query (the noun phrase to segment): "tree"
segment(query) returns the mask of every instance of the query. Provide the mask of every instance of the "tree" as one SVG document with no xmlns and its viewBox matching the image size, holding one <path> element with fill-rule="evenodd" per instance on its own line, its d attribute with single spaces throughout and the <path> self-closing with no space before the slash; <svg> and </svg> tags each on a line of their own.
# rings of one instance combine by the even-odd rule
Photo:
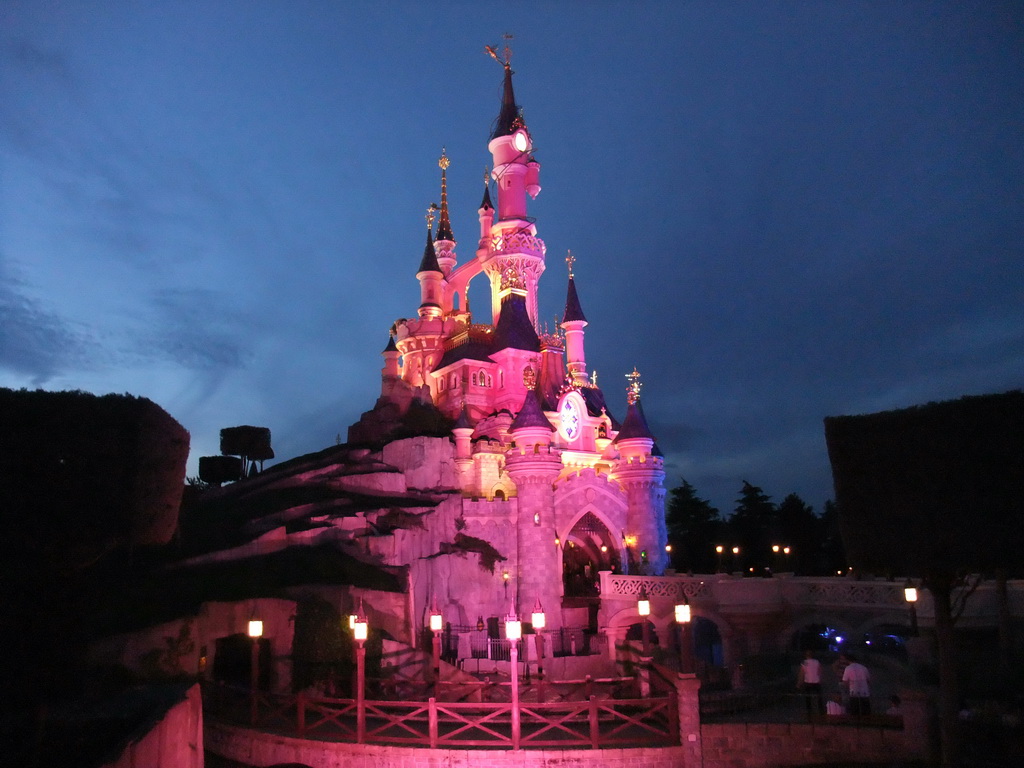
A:
<svg viewBox="0 0 1024 768">
<path fill-rule="evenodd" d="M 776 510 L 770 546 L 789 547 L 791 552 L 787 555 L 783 550 L 778 553 L 772 552 L 773 570 L 783 570 L 806 574 L 814 572 L 822 546 L 822 529 L 821 520 L 816 516 L 812 507 L 807 504 L 795 493 L 790 493 L 779 504 Z"/>
<path fill-rule="evenodd" d="M 242 460 L 240 477 L 246 477 L 250 471 L 250 462 L 259 462 L 261 471 L 265 460 L 274 459 L 274 454 L 271 444 L 271 433 L 269 429 L 264 427 L 243 426 L 222 429 L 220 433 L 220 440 L 221 454 L 227 456 L 238 456 Z"/>
<path fill-rule="evenodd" d="M 740 547 L 739 563 L 734 562 L 734 566 L 741 564 L 748 573 L 751 567 L 754 573 L 761 573 L 770 564 L 771 546 L 771 534 L 775 527 L 776 513 L 776 506 L 760 487 L 754 486 L 744 480 L 736 508 L 727 523 L 728 532 L 733 542 Z"/>
<path fill-rule="evenodd" d="M 958 698 L 954 639 L 955 599 L 970 593 L 966 574 L 1019 570 L 1019 553 L 1024 541 L 1024 441 L 1024 392 L 974 397 L 870 415 L 825 419 L 826 440 L 833 471 L 842 535 L 852 565 L 873 572 L 919 577 L 934 599 L 940 678 L 940 716 L 944 765 L 955 764 L 959 753 L 955 727 Z"/>
<path fill-rule="evenodd" d="M 714 547 L 721 535 L 723 523 L 718 510 L 706 500 L 699 497 L 694 486 L 682 478 L 682 485 L 670 490 L 666 514 L 666 521 L 669 542 L 673 546 L 671 561 L 677 571 L 691 571 L 699 573 L 712 573 L 716 568 L 716 557 Z"/>
</svg>

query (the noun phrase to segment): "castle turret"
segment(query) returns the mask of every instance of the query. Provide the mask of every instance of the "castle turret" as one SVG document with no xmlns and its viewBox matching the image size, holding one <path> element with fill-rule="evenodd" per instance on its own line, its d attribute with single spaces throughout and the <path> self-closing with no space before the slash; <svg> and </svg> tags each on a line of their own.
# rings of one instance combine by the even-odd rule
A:
<svg viewBox="0 0 1024 768">
<path fill-rule="evenodd" d="M 566 259 L 569 270 L 569 275 L 566 304 L 561 326 L 565 331 L 566 366 L 573 383 L 578 385 L 587 381 L 588 377 L 586 366 L 584 346 L 584 328 L 588 323 L 581 308 L 574 280 L 573 267 L 575 260 L 570 251 Z"/>
<path fill-rule="evenodd" d="M 662 574 L 668 562 L 666 550 L 667 534 L 664 511 L 665 499 L 663 459 L 656 452 L 654 438 L 647 424 L 640 400 L 640 374 L 635 370 L 626 377 L 630 379 L 627 413 L 615 441 L 619 456 L 612 469 L 611 476 L 625 490 L 627 501 L 627 539 L 630 570 L 639 568 L 641 573 Z"/>
<path fill-rule="evenodd" d="M 506 454 L 505 465 L 506 471 L 516 487 L 518 500 L 517 547 L 519 570 L 517 582 L 518 609 L 521 614 L 539 601 L 548 607 L 560 604 L 561 579 L 560 560 L 557 554 L 553 483 L 562 469 L 561 453 L 551 444 L 554 428 L 544 414 L 535 389 L 530 388 L 519 412 L 509 429 L 514 442 Z M 551 611 L 548 627 L 555 630 L 561 623 L 560 611 Z"/>
<path fill-rule="evenodd" d="M 442 313 L 443 287 L 443 273 L 437 259 L 431 234 L 432 219 L 428 216 L 428 223 L 426 243 L 423 256 L 416 276 L 421 285 L 421 304 L 418 310 L 419 316 L 423 318 L 434 317 L 440 317 Z"/>
<path fill-rule="evenodd" d="M 544 269 L 545 245 L 536 235 L 536 227 L 527 216 L 527 187 L 539 193 L 539 164 L 532 154 L 532 139 L 515 100 L 512 83 L 512 74 L 507 51 L 505 63 L 502 105 L 488 147 L 493 159 L 492 176 L 496 183 L 498 198 L 498 214 L 489 234 L 488 252 L 481 260 L 490 280 L 492 297 L 492 316 L 496 322 L 501 310 L 501 285 L 511 269 L 525 290 L 527 308 L 531 322 L 537 327 L 537 286 Z"/>
</svg>

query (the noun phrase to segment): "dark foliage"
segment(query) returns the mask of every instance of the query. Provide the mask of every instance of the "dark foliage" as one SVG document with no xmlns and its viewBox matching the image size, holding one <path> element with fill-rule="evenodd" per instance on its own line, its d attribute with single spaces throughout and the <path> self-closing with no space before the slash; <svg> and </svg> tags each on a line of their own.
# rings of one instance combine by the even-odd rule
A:
<svg viewBox="0 0 1024 768">
<path fill-rule="evenodd" d="M 974 397 L 869 415 L 825 419 L 826 440 L 832 465 L 843 538 L 851 564 L 868 571 L 926 576 L 931 573 L 965 570 L 988 572 L 1002 566 L 1017 574 L 1023 574 L 1020 555 L 1024 535 L 1024 393 L 1018 391 L 997 395 Z"/>
<path fill-rule="evenodd" d="M 226 482 L 238 481 L 241 477 L 242 469 L 242 461 L 240 457 L 229 455 L 199 457 L 199 477 L 205 483 L 218 486 Z"/>
<path fill-rule="evenodd" d="M 439 555 L 474 552 L 480 555 L 480 567 L 493 575 L 495 566 L 498 561 L 504 561 L 508 559 L 502 555 L 487 541 L 458 532 L 453 542 L 443 542 L 440 547 Z"/>
<path fill-rule="evenodd" d="M 706 500 L 699 497 L 695 488 L 684 479 L 681 485 L 670 491 L 666 514 L 668 538 L 673 548 L 671 555 L 672 566 L 678 571 L 691 571 L 697 573 L 711 573 L 717 568 L 716 555 L 713 548 L 723 534 L 724 525 L 719 515 L 719 511 Z"/>
<path fill-rule="evenodd" d="M 238 456 L 257 461 L 262 461 L 274 458 L 274 453 L 271 446 L 271 433 L 268 428 L 251 426 L 239 426 L 222 429 L 220 433 L 220 447 L 222 455 Z"/>
<path fill-rule="evenodd" d="M 81 392 L 52 392 L 0 389 L 0 496 L 3 500 L 3 514 L 0 518 L 0 542 L 6 566 L 73 569 L 87 565 L 118 547 L 167 543 L 176 529 L 189 444 L 188 432 L 152 401 L 127 395 L 97 396 Z"/>
</svg>

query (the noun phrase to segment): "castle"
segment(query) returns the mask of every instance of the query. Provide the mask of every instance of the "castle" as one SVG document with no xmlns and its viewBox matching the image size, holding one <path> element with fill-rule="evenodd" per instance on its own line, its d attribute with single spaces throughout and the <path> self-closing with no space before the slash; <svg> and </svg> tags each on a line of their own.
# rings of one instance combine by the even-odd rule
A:
<svg viewBox="0 0 1024 768">
<path fill-rule="evenodd" d="M 382 388 L 377 406 L 349 429 L 349 445 L 380 441 L 409 408 L 434 408 L 454 423 L 448 440 L 425 451 L 422 461 L 452 462 L 450 510 L 431 521 L 430 528 L 452 516 L 462 541 L 486 542 L 502 557 L 501 588 L 489 590 L 460 577 L 457 585 L 437 567 L 424 574 L 414 613 L 420 616 L 432 601 L 456 624 L 472 624 L 475 616 L 504 616 L 511 607 L 521 615 L 541 604 L 553 629 L 561 626 L 564 597 L 597 597 L 598 571 L 661 574 L 667 564 L 663 464 L 641 407 L 639 373 L 630 373 L 625 418 L 619 423 L 587 366 L 585 351 L 586 318 L 577 293 L 571 254 L 564 314 L 555 333 L 539 333 L 537 288 L 546 264 L 546 247 L 527 211 L 527 199 L 538 196 L 540 165 L 533 153 L 533 139 L 514 98 L 513 75 L 506 50 L 502 104 L 489 141 L 497 206 L 493 204 L 488 182 L 478 212 L 479 227 L 473 256 L 459 265 L 447 201 L 447 156 L 441 155 L 441 197 L 435 234 L 429 215 L 426 246 L 416 274 L 420 287 L 420 304 L 414 317 L 396 320 L 383 353 Z M 469 281 L 482 274 L 490 285 L 492 324 L 474 323 L 468 304 Z M 412 552 L 397 548 L 387 560 L 419 570 Z"/>
</svg>

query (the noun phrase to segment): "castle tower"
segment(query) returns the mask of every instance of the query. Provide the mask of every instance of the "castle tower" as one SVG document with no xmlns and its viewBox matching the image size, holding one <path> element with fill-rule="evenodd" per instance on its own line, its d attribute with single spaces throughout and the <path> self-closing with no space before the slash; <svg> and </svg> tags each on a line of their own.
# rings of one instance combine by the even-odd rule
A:
<svg viewBox="0 0 1024 768">
<path fill-rule="evenodd" d="M 560 605 L 561 577 L 555 528 L 553 483 L 562 469 L 561 453 L 552 444 L 554 428 L 544 413 L 533 385 L 535 381 L 528 376 L 526 383 L 529 387 L 520 412 L 509 428 L 514 444 L 505 455 L 506 470 L 516 486 L 518 498 L 517 540 L 516 544 L 519 569 L 517 576 L 517 609 L 520 615 L 529 612 L 538 600 L 548 609 L 550 629 L 561 627 L 561 614 L 555 608 Z"/>
<path fill-rule="evenodd" d="M 539 193 L 539 164 L 532 154 L 532 140 L 515 100 L 512 82 L 512 72 L 506 51 L 502 106 L 488 145 L 493 161 L 492 176 L 496 183 L 498 198 L 497 218 L 491 226 L 489 247 L 482 259 L 482 266 L 490 281 L 492 300 L 492 316 L 496 323 L 501 311 L 502 301 L 508 290 L 505 284 L 509 275 L 514 275 L 525 291 L 527 309 L 531 322 L 537 328 L 537 285 L 545 267 L 545 245 L 536 235 L 536 227 L 527 217 L 526 196 Z"/>
<path fill-rule="evenodd" d="M 566 259 L 569 271 L 569 275 L 566 304 L 561 325 L 565 332 L 566 365 L 571 382 L 577 386 L 587 382 L 588 376 L 586 366 L 584 347 L 584 327 L 588 324 L 580 305 L 575 285 L 573 267 L 575 260 L 570 251 Z"/>
<path fill-rule="evenodd" d="M 640 399 L 640 374 L 635 370 L 626 376 L 629 380 L 627 415 L 614 441 L 619 453 L 610 475 L 626 492 L 627 504 L 626 532 L 630 571 L 637 567 L 643 573 L 662 574 L 669 560 L 665 549 L 667 537 L 664 514 L 665 495 L 663 458 L 656 454 L 654 440 L 646 421 Z"/>
</svg>

